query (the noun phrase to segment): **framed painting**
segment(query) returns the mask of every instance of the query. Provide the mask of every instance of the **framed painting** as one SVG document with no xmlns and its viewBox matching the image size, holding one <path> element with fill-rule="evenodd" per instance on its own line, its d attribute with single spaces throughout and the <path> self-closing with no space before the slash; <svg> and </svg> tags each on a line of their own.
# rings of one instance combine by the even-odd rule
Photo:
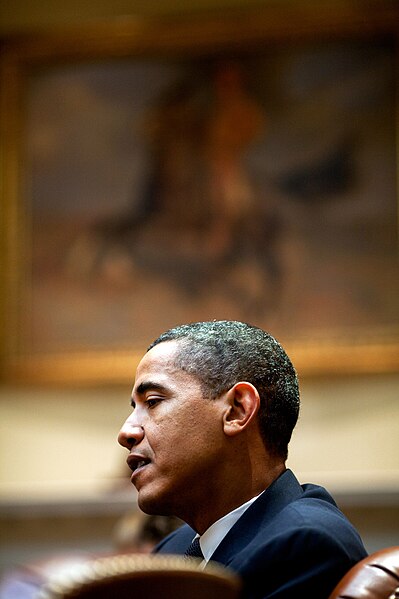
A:
<svg viewBox="0 0 399 599">
<path fill-rule="evenodd" d="M 323 16 L 312 10 L 289 15 L 280 11 L 205 16 L 199 20 L 122 21 L 57 31 L 4 41 L 2 54 L 3 206 L 3 371 L 5 380 L 58 384 L 117 383 L 132 379 L 136 359 L 160 332 L 184 321 L 237 318 L 264 327 L 282 341 L 302 375 L 397 371 L 399 366 L 397 146 L 397 7 L 379 4 L 376 12 L 327 11 Z"/>
</svg>

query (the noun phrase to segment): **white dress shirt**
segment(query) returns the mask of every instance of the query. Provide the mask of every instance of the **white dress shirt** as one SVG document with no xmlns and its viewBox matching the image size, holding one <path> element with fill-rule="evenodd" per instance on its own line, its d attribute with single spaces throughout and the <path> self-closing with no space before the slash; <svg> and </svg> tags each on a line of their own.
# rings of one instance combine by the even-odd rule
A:
<svg viewBox="0 0 399 599">
<path fill-rule="evenodd" d="M 242 515 L 259 496 L 259 494 L 224 516 L 212 524 L 200 537 L 200 546 L 204 556 L 203 567 L 205 566 L 222 540 L 237 521 Z"/>
</svg>

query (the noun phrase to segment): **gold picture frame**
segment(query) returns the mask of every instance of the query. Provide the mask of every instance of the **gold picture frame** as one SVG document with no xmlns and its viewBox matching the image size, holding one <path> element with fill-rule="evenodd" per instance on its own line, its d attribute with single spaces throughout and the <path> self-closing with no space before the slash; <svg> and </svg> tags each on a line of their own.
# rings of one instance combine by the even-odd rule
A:
<svg viewBox="0 0 399 599">
<path fill-rule="evenodd" d="M 259 263 L 243 262 L 252 258 L 253 246 L 238 243 L 239 236 L 254 239 L 253 217 L 246 229 L 242 227 L 245 199 L 229 232 L 223 230 L 223 212 L 216 217 L 215 238 L 208 248 L 204 239 L 212 238 L 212 232 L 205 228 L 203 206 L 198 211 L 195 233 L 200 241 L 193 237 L 185 239 L 188 259 L 179 263 L 181 251 L 179 233 L 188 227 L 183 202 L 172 219 L 167 211 L 164 224 L 170 228 L 176 221 L 176 216 L 185 215 L 175 236 L 161 240 L 157 211 L 151 213 L 158 223 L 129 232 L 129 244 L 138 233 L 144 238 L 138 251 L 140 267 L 130 270 L 126 255 L 108 255 L 104 268 L 111 279 L 92 282 L 88 292 L 82 290 L 87 281 L 87 271 L 81 267 L 88 262 L 87 248 L 93 240 L 82 239 L 86 253 L 82 254 L 82 243 L 73 244 L 61 277 L 58 270 L 60 262 L 54 256 L 59 252 L 67 227 L 69 241 L 84 220 L 103 213 L 108 234 L 111 213 L 104 198 L 101 205 L 79 211 L 89 196 L 99 192 L 99 188 L 86 194 L 81 171 L 76 175 L 76 164 L 70 162 L 74 154 L 81 152 L 82 169 L 92 167 L 84 159 L 99 143 L 95 134 L 86 150 L 81 150 L 87 135 L 80 137 L 80 126 L 90 113 L 100 107 L 92 96 L 82 96 L 89 88 L 70 83 L 73 77 L 90 77 L 91 91 L 99 87 L 98 68 L 110 79 L 120 69 L 119 79 L 112 79 L 107 89 L 101 88 L 108 100 L 112 90 L 123 88 L 124 69 L 132 66 L 130 90 L 126 96 L 111 96 L 117 108 L 110 114 L 104 103 L 98 117 L 102 123 L 109 117 L 112 128 L 115 115 L 124 112 L 129 101 L 145 110 L 149 95 L 135 96 L 141 86 L 150 85 L 154 99 L 166 81 L 169 87 L 167 96 L 158 99 L 156 118 L 153 109 L 148 116 L 145 142 L 140 138 L 140 152 L 146 143 L 153 152 L 154 130 L 170 139 L 164 126 L 166 114 L 177 132 L 181 124 L 181 114 L 190 119 L 196 106 L 209 102 L 209 89 L 198 86 L 193 92 L 193 83 L 204 82 L 216 64 L 222 67 L 217 89 L 223 94 L 232 85 L 237 87 L 237 67 L 253 74 L 258 92 L 271 94 L 266 120 L 271 122 L 268 145 L 257 144 L 253 157 L 254 163 L 266 163 L 266 155 L 275 157 L 277 147 L 291 148 L 290 159 L 286 152 L 262 174 L 261 187 L 272 188 L 275 205 L 280 198 L 297 234 L 310 237 L 322 222 L 320 236 L 305 251 L 316 248 L 317 259 L 325 254 L 327 260 L 308 264 L 303 260 L 299 278 L 307 271 L 310 280 L 320 280 L 313 296 L 305 299 L 303 310 L 290 326 L 290 314 L 302 292 L 300 280 L 291 295 L 286 316 L 280 318 L 276 336 L 284 343 L 301 376 L 398 372 L 399 365 L 399 322 L 397 316 L 398 299 L 397 270 L 397 160 L 395 156 L 397 139 L 393 136 L 387 151 L 391 187 L 381 189 L 387 199 L 387 207 L 372 211 L 379 189 L 367 193 L 367 212 L 363 207 L 361 198 L 367 185 L 373 151 L 378 154 L 380 147 L 368 151 L 361 145 L 369 107 L 364 108 L 364 121 L 354 137 L 334 137 L 338 126 L 329 126 L 332 154 L 323 154 L 325 147 L 303 146 L 310 126 L 301 132 L 286 126 L 282 144 L 280 135 L 282 122 L 287 122 L 290 106 L 279 82 L 282 72 L 299 98 L 311 94 L 312 84 L 298 54 L 305 48 L 312 60 L 312 73 L 318 75 L 318 100 L 326 103 L 313 122 L 334 114 L 322 86 L 328 91 L 334 83 L 326 80 L 325 73 L 337 69 L 337 54 L 348 52 L 354 71 L 347 67 L 346 77 L 356 71 L 361 92 L 371 103 L 381 101 L 366 94 L 382 82 L 390 121 L 378 122 L 378 132 L 397 131 L 397 108 L 392 99 L 397 82 L 396 53 L 399 30 L 399 7 L 391 2 L 357 4 L 333 2 L 318 8 L 309 6 L 273 7 L 260 10 L 238 9 L 227 14 L 210 13 L 193 16 L 144 19 L 124 18 L 11 37 L 2 41 L 1 77 L 2 167 L 2 328 L 2 372 L 4 381 L 33 384 L 115 384 L 131 382 L 136 362 L 156 333 L 182 321 L 239 316 L 243 320 L 255 321 L 274 333 L 273 320 L 259 315 L 253 303 L 245 310 L 246 292 L 253 287 L 255 299 L 272 297 L 272 280 L 282 264 L 271 254 L 265 253 L 263 241 L 257 248 L 257 257 L 268 263 L 269 284 L 258 291 Z M 227 298 L 241 297 L 240 311 L 234 307 L 224 310 L 220 296 L 205 308 L 198 297 L 205 297 L 203 288 L 197 290 L 196 283 L 205 265 L 190 262 L 191 243 L 196 253 L 210 252 L 207 268 L 220 257 L 220 238 L 231 236 L 230 245 L 222 259 L 230 260 L 227 271 L 218 270 L 211 284 L 217 296 L 220 281 L 228 278 Z M 122 318 L 124 299 L 137 296 L 157 295 L 162 286 L 154 282 L 163 270 L 174 280 L 183 279 L 186 308 L 180 312 L 174 289 L 167 291 L 166 298 L 148 299 Z M 212 149 L 196 157 L 195 183 L 191 182 L 191 191 L 203 185 L 203 159 L 211 157 L 225 175 L 227 188 L 233 180 L 234 193 L 247 182 L 223 160 L 229 152 L 222 157 L 213 138 Z M 123 140 L 112 170 L 121 162 L 121 174 L 109 176 L 116 189 L 120 176 L 132 181 L 124 156 L 135 156 L 136 176 L 143 159 L 136 146 L 127 146 Z M 277 254 L 287 252 L 294 263 L 302 246 L 297 236 L 284 245 L 282 236 L 272 250 Z M 71 130 L 75 136 L 68 155 L 54 152 L 54 130 L 47 126 L 49 121 L 59 127 L 58 147 L 67 145 L 66 132 Z M 185 143 L 203 134 L 203 121 L 197 114 L 186 126 Z M 66 93 L 75 111 L 80 117 L 61 130 L 60 125 L 71 115 L 52 109 L 64 103 Z M 343 84 L 340 102 L 346 105 L 354 100 L 352 82 Z M 313 159 L 311 174 L 298 157 L 307 152 L 309 156 L 327 157 L 327 163 Z M 281 223 L 273 220 L 262 230 L 261 241 L 280 230 Z M 307 114 L 307 125 L 311 122 L 313 104 L 304 102 L 297 114 Z M 159 170 L 155 176 L 146 162 L 143 170 L 153 177 L 145 190 L 159 184 Z M 349 306 L 342 305 L 346 284 L 350 295 L 362 295 Z M 186 76 L 184 89 L 168 84 L 177 82 L 181 65 Z M 342 210 L 348 214 L 351 225 L 342 233 Z M 372 298 L 365 281 L 375 278 L 376 293 Z M 316 311 L 311 312 L 319 299 L 324 308 L 318 324 Z M 113 219 L 114 240 L 125 234 Z M 159 242 L 155 269 L 148 257 Z M 65 274 L 72 265 L 76 277 L 70 286 Z M 335 247 L 337 230 L 344 248 L 339 256 Z M 52 220 L 57 202 L 63 207 L 58 221 Z M 367 156 L 357 169 L 353 169 L 353 157 Z M 372 72 L 355 68 L 374 60 Z M 98 314 L 93 312 L 95 297 L 104 304 Z M 178 102 L 171 117 L 169 101 L 172 96 Z M 73 311 L 82 310 L 81 320 L 71 321 Z M 169 252 L 176 235 L 179 240 L 175 254 Z M 258 122 L 253 111 L 250 117 L 244 112 L 247 123 Z M 333 298 L 332 289 L 341 286 L 342 295 Z M 319 196 L 333 201 L 320 208 Z M 367 256 L 377 254 L 375 264 L 368 265 Z M 85 337 L 85 324 L 93 313 L 93 320 Z M 105 158 L 94 156 L 99 161 L 111 158 L 106 147 L 103 151 Z M 123 290 L 124 283 L 130 275 L 132 288 Z M 95 261 L 103 252 L 103 246 L 97 246 Z M 366 244 L 359 230 L 366 231 L 369 238 Z M 51 334 L 46 329 L 56 313 Z M 135 219 L 143 208 L 135 203 Z M 229 216 L 236 210 L 234 203 L 227 208 Z M 121 206 L 126 209 L 126 186 Z M 376 225 L 374 233 L 369 227 L 374 218 Z M 356 315 L 358 303 L 365 313 Z M 329 63 L 323 64 L 321 56 L 328 56 Z M 249 124 L 238 143 L 249 133 Z M 172 151 L 169 146 L 164 154 L 170 158 Z M 73 185 L 69 197 L 64 188 Z M 159 136 L 155 162 L 159 157 Z M 358 282 L 350 287 L 351 276 Z M 370 55 L 364 56 L 365 48 L 369 48 Z M 235 120 L 238 131 L 241 117 Z M 111 326 L 120 317 L 119 326 Z M 63 171 L 57 170 L 62 159 Z M 353 130 L 348 125 L 343 133 Z M 236 254 L 238 245 L 243 254 Z M 63 258 L 67 252 L 62 244 Z M 297 155 L 292 149 L 297 143 Z M 72 288 L 77 294 L 69 296 Z M 205 178 L 211 177 L 207 169 Z M 176 262 L 180 270 L 176 275 Z M 87 300 L 86 308 L 80 306 Z"/>
</svg>

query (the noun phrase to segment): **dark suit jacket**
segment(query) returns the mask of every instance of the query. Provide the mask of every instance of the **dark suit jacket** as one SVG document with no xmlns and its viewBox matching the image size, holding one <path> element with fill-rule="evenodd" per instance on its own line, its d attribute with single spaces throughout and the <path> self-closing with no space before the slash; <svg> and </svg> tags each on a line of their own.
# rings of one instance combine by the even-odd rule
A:
<svg viewBox="0 0 399 599">
<path fill-rule="evenodd" d="M 310 484 L 300 485 L 291 470 L 286 470 L 243 514 L 218 546 L 211 559 L 230 568 L 241 576 L 244 584 L 243 596 L 247 599 L 293 599 L 299 597 L 310 599 L 326 599 L 340 579 L 355 563 L 364 558 L 367 554 L 358 533 L 336 505 L 329 493 L 322 487 Z M 154 552 L 182 555 L 196 533 L 188 526 L 184 525 L 158 544 Z"/>
</svg>

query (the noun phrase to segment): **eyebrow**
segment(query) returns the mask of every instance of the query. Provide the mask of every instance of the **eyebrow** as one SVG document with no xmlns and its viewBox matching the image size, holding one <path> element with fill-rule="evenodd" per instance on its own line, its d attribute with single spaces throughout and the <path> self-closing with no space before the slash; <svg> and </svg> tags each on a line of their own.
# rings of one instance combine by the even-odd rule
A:
<svg viewBox="0 0 399 599">
<path fill-rule="evenodd" d="M 165 386 L 159 383 L 158 383 L 151 381 L 146 381 L 148 382 L 143 382 L 137 387 L 136 392 L 137 394 L 142 395 L 147 391 L 150 390 L 155 390 L 163 392 L 167 391 L 166 390 Z"/>
</svg>

